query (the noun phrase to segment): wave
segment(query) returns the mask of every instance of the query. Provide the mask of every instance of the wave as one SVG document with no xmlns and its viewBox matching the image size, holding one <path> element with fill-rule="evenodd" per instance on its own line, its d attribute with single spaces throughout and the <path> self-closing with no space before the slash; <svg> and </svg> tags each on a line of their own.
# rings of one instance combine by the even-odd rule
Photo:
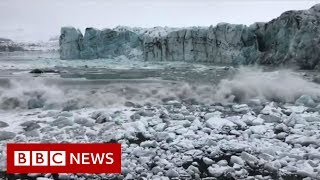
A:
<svg viewBox="0 0 320 180">
<path fill-rule="evenodd" d="M 97 81 L 84 80 L 71 82 L 62 80 L 57 82 L 44 79 L 25 79 L 21 80 L 15 79 L 4 81 L 0 83 L 0 109 L 31 109 L 35 108 L 56 109 L 70 110 L 88 107 L 93 107 L 97 108 L 102 107 L 122 106 L 129 101 L 139 105 L 150 104 L 154 105 L 163 103 L 169 100 L 176 100 L 191 104 L 209 104 L 217 102 L 239 102 L 244 103 L 253 98 L 257 98 L 269 101 L 287 102 L 292 103 L 302 95 L 306 94 L 311 96 L 317 101 L 320 96 L 320 87 L 318 84 L 308 81 L 298 74 L 290 70 L 282 70 L 267 72 L 255 67 L 242 67 L 237 70 L 228 79 L 223 79 L 217 84 L 209 84 L 178 82 L 154 81 L 149 82 L 141 81 L 121 81 L 117 82 Z"/>
<path fill-rule="evenodd" d="M 241 102 L 247 101 L 253 98 L 257 98 L 270 101 L 286 102 L 291 103 L 304 94 L 312 96 L 314 99 L 318 99 L 320 96 L 320 85 L 310 81 L 306 79 L 298 73 L 296 73 L 289 69 L 286 69 L 274 71 L 264 71 L 260 68 L 256 67 L 240 67 L 236 74 L 230 79 L 225 79 L 220 82 L 217 87 L 216 93 L 216 99 L 223 100 Z"/>
</svg>

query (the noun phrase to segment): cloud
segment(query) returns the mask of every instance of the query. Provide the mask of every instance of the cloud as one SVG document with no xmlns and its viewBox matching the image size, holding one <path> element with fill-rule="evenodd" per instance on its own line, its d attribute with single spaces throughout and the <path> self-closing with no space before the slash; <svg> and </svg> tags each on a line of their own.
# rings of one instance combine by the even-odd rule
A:
<svg viewBox="0 0 320 180">
<path fill-rule="evenodd" d="M 165 0 L 155 0 L 151 1 L 147 0 L 110 0 L 106 1 L 102 0 L 90 0 L 92 1 L 81 0 L 1 0 L 0 5 L 0 14 L 1 20 L 0 33 L 0 37 L 8 37 L 13 39 L 38 40 L 46 40 L 52 36 L 59 34 L 60 26 L 70 25 L 75 26 L 83 30 L 85 27 L 92 26 L 99 28 L 113 27 L 120 25 L 148 27 L 159 26 L 172 26 L 176 27 L 193 26 L 207 26 L 216 24 L 222 22 L 249 24 L 258 21 L 268 21 L 278 16 L 285 10 L 298 9 L 306 9 L 320 1 L 261 1 L 253 0 L 237 1 L 233 0 L 223 1 L 216 1 L 202 0 L 198 1 L 192 0 L 177 0 L 173 1 Z M 18 34 L 14 33 L 16 29 L 24 29 L 22 33 Z"/>
</svg>

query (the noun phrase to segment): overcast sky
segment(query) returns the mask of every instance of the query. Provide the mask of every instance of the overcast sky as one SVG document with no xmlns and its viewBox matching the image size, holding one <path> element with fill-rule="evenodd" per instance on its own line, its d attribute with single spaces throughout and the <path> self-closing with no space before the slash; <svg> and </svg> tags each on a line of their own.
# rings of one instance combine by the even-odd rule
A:
<svg viewBox="0 0 320 180">
<path fill-rule="evenodd" d="M 278 16 L 283 12 L 287 10 L 294 10 L 307 9 L 317 3 L 320 3 L 320 0 L 217 0 L 0 0 L 0 37 L 7 37 L 16 40 L 23 40 L 27 41 L 34 40 L 47 40 L 51 37 L 59 34 L 61 26 L 75 26 L 83 31 L 85 27 L 110 28 L 120 25 L 139 27 L 170 26 L 176 27 L 197 26 L 205 26 L 214 25 L 220 22 L 239 23 L 249 25 L 257 21 L 262 22 L 268 21 Z"/>
</svg>

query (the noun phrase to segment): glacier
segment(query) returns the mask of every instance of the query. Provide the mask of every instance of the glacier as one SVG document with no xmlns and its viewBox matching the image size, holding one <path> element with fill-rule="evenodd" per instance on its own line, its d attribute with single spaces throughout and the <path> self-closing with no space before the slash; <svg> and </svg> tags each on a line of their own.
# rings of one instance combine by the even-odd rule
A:
<svg viewBox="0 0 320 180">
<path fill-rule="evenodd" d="M 291 11 L 284 12 L 277 18 L 265 23 L 259 22 L 249 26 L 224 23 L 220 23 L 216 26 L 204 27 L 172 28 L 165 27 L 147 28 L 117 27 L 113 29 L 106 29 L 100 30 L 93 28 L 87 28 L 84 35 L 77 29 L 73 27 L 62 27 L 60 38 L 60 59 L 85 59 L 108 58 L 122 55 L 129 56 L 133 50 L 141 52 L 141 58 L 147 61 L 176 61 L 199 62 L 207 62 L 219 64 L 229 64 L 234 65 L 251 64 L 292 65 L 304 69 L 318 69 L 320 58 L 320 35 L 320 3 L 307 10 Z"/>
</svg>

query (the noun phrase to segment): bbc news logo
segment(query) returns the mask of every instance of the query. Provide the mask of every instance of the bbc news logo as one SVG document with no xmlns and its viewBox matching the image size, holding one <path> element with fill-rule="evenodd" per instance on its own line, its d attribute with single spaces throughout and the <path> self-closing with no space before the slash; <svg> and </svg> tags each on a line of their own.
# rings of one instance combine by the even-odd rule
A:
<svg viewBox="0 0 320 180">
<path fill-rule="evenodd" d="M 121 144 L 40 144 L 18 143 L 16 144 L 7 144 L 7 172 L 10 173 L 121 173 Z"/>
<path fill-rule="evenodd" d="M 18 151 L 14 151 L 14 166 L 61 166 L 65 166 L 66 164 L 66 152 L 64 151 Z"/>
</svg>

